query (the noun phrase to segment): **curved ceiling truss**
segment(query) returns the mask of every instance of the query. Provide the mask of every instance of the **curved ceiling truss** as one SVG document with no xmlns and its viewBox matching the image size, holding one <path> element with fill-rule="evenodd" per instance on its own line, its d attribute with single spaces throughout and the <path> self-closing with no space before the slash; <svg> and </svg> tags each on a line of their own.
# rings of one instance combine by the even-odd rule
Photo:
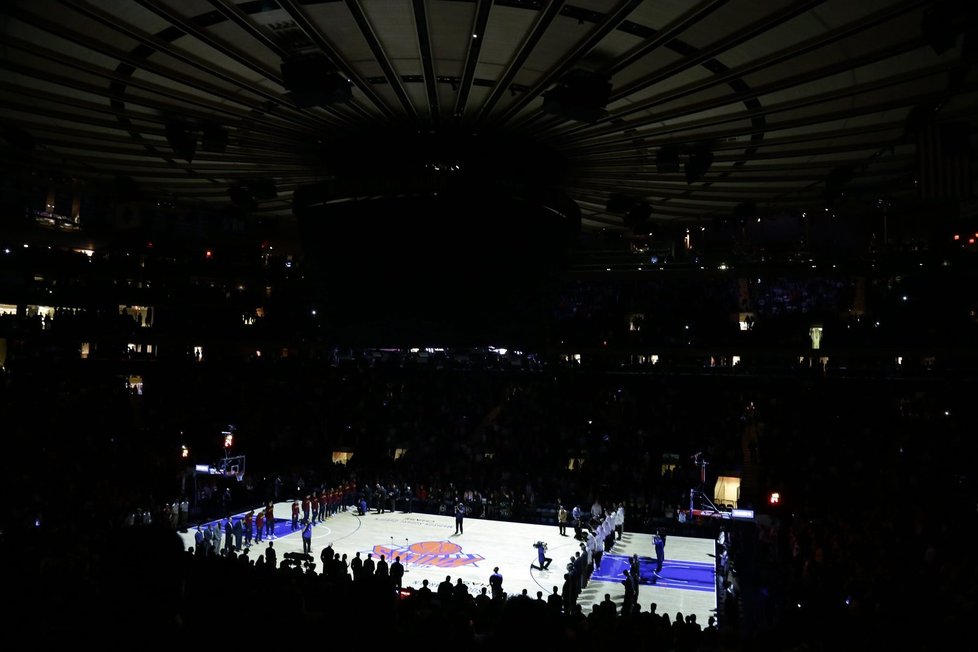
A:
<svg viewBox="0 0 978 652">
<path fill-rule="evenodd" d="M 953 3 L 912 0 L 804 0 L 749 3 L 714 0 L 683 2 L 520 0 L 137 0 L 110 6 L 91 0 L 3 3 L 0 39 L 0 122 L 7 137 L 0 145 L 8 172 L 29 163 L 85 178 L 129 177 L 141 186 L 185 202 L 220 207 L 233 201 L 228 189 L 258 179 L 274 184 L 275 192 L 258 198 L 254 211 L 267 216 L 292 216 L 294 191 L 342 175 L 343 155 L 360 144 L 381 160 L 385 148 L 411 143 L 395 134 L 458 134 L 549 148 L 568 164 L 556 184 L 581 208 L 584 229 L 630 229 L 628 204 L 642 206 L 650 222 L 695 222 L 733 215 L 746 202 L 769 214 L 824 206 L 828 192 L 840 190 L 865 199 L 913 197 L 917 172 L 916 133 L 931 120 L 963 122 L 972 138 L 978 114 L 972 12 Z M 282 61 L 313 52 L 348 86 L 349 97 L 301 107 L 283 75 Z M 588 109 L 587 117 L 545 106 L 560 85 L 570 87 L 582 76 L 611 83 L 606 96 L 574 95 Z M 182 129 L 195 146 L 173 146 L 173 131 Z M 208 128 L 227 136 L 218 146 L 205 140 Z M 507 166 L 505 153 L 494 164 Z M 513 147 L 514 164 L 523 154 Z"/>
</svg>

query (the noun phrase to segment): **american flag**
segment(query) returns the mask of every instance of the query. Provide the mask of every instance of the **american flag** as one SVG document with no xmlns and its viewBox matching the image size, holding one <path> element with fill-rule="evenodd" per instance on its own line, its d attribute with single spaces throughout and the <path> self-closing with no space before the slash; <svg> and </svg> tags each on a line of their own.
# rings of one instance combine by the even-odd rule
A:
<svg viewBox="0 0 978 652">
<path fill-rule="evenodd" d="M 921 199 L 937 201 L 965 201 L 975 197 L 975 182 L 970 130 L 967 122 L 947 122 L 931 121 L 918 132 L 917 145 L 918 175 L 918 189 Z"/>
</svg>

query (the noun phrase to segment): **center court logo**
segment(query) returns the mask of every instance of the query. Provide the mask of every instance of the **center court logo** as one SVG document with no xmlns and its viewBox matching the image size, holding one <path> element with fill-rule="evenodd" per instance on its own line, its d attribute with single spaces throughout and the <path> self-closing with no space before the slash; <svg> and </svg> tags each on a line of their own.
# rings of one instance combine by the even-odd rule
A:
<svg viewBox="0 0 978 652">
<path fill-rule="evenodd" d="M 407 565 L 446 568 L 458 568 L 466 566 L 476 566 L 485 559 L 480 555 L 462 553 L 462 547 L 455 543 L 448 541 L 425 541 L 402 546 L 376 545 L 370 551 L 376 556 L 385 555 L 387 559 L 392 559 L 396 556 L 400 556 L 402 564 Z"/>
</svg>

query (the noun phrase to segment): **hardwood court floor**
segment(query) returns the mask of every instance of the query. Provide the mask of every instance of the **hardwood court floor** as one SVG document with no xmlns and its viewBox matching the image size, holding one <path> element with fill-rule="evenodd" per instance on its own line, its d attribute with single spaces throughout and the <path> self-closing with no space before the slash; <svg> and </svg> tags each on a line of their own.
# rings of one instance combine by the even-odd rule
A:
<svg viewBox="0 0 978 652">
<path fill-rule="evenodd" d="M 335 551 L 352 559 L 358 551 L 363 559 L 370 552 L 376 560 L 383 554 L 388 561 L 399 555 L 405 567 L 404 586 L 420 587 L 425 578 L 433 590 L 448 576 L 454 584 L 460 577 L 474 596 L 488 585 L 488 578 L 496 565 L 501 569 L 506 593 L 513 596 L 525 589 L 532 599 L 542 590 L 544 599 L 557 587 L 559 592 L 567 564 L 581 544 L 571 536 L 559 536 L 558 527 L 466 517 L 463 534 L 455 535 L 454 516 L 397 512 L 359 516 L 352 512 L 342 512 L 313 527 L 312 553 L 320 570 L 319 555 L 329 543 Z M 585 614 L 608 593 L 620 608 L 624 591 L 621 571 L 627 558 L 637 553 L 642 561 L 642 579 L 637 603 L 647 612 L 651 603 L 656 603 L 658 613 L 693 615 L 703 627 L 710 616 L 716 614 L 717 600 L 713 540 L 678 536 L 668 536 L 663 570 L 656 584 L 651 584 L 654 553 L 651 535 L 627 532 L 627 520 L 625 534 L 604 557 L 604 561 L 578 600 Z M 276 523 L 274 545 L 280 561 L 285 553 L 303 551 L 300 531 L 291 532 L 289 502 L 275 504 Z M 536 540 L 548 543 L 547 556 L 553 560 L 547 572 L 531 568 L 537 560 Z M 255 559 L 267 546 L 267 542 L 252 545 L 250 556 Z M 194 527 L 182 535 L 187 546 L 194 546 Z"/>
</svg>

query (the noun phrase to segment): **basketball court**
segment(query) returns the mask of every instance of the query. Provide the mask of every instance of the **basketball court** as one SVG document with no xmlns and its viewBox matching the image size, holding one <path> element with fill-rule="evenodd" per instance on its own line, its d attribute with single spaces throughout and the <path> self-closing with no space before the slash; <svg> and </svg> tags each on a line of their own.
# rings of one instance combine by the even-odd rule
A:
<svg viewBox="0 0 978 652">
<path fill-rule="evenodd" d="M 339 513 L 314 526 L 311 551 L 321 573 L 320 552 L 329 544 L 349 561 L 359 552 L 363 559 L 370 553 L 376 561 L 382 554 L 389 562 L 399 555 L 405 570 L 403 586 L 419 588 L 426 578 L 432 591 L 449 576 L 453 585 L 460 577 L 474 597 L 486 586 L 494 567 L 498 566 L 504 579 L 502 588 L 510 596 L 526 590 L 531 599 L 541 590 L 545 600 L 555 586 L 560 593 L 566 566 L 582 544 L 571 535 L 561 536 L 556 525 L 540 525 L 466 517 L 463 534 L 455 535 L 455 517 L 423 513 L 390 512 L 381 514 L 372 511 L 362 517 L 352 511 Z M 586 615 L 607 593 L 620 608 L 624 594 L 623 579 L 628 557 L 639 555 L 642 579 L 637 602 L 646 613 L 654 602 L 658 613 L 694 615 L 703 627 L 710 616 L 716 616 L 717 590 L 713 539 L 668 536 L 664 564 L 659 578 L 654 578 L 654 548 L 650 534 L 629 533 L 627 529 L 611 551 L 607 553 L 577 601 Z M 303 551 L 300 530 L 291 531 L 291 502 L 275 504 L 274 546 L 281 561 L 286 553 Z M 553 560 L 546 572 L 530 567 L 537 562 L 536 541 L 547 542 L 546 556 Z M 252 545 L 248 556 L 254 560 L 267 548 L 267 540 Z M 186 546 L 194 546 L 194 527 L 181 534 Z"/>
</svg>

